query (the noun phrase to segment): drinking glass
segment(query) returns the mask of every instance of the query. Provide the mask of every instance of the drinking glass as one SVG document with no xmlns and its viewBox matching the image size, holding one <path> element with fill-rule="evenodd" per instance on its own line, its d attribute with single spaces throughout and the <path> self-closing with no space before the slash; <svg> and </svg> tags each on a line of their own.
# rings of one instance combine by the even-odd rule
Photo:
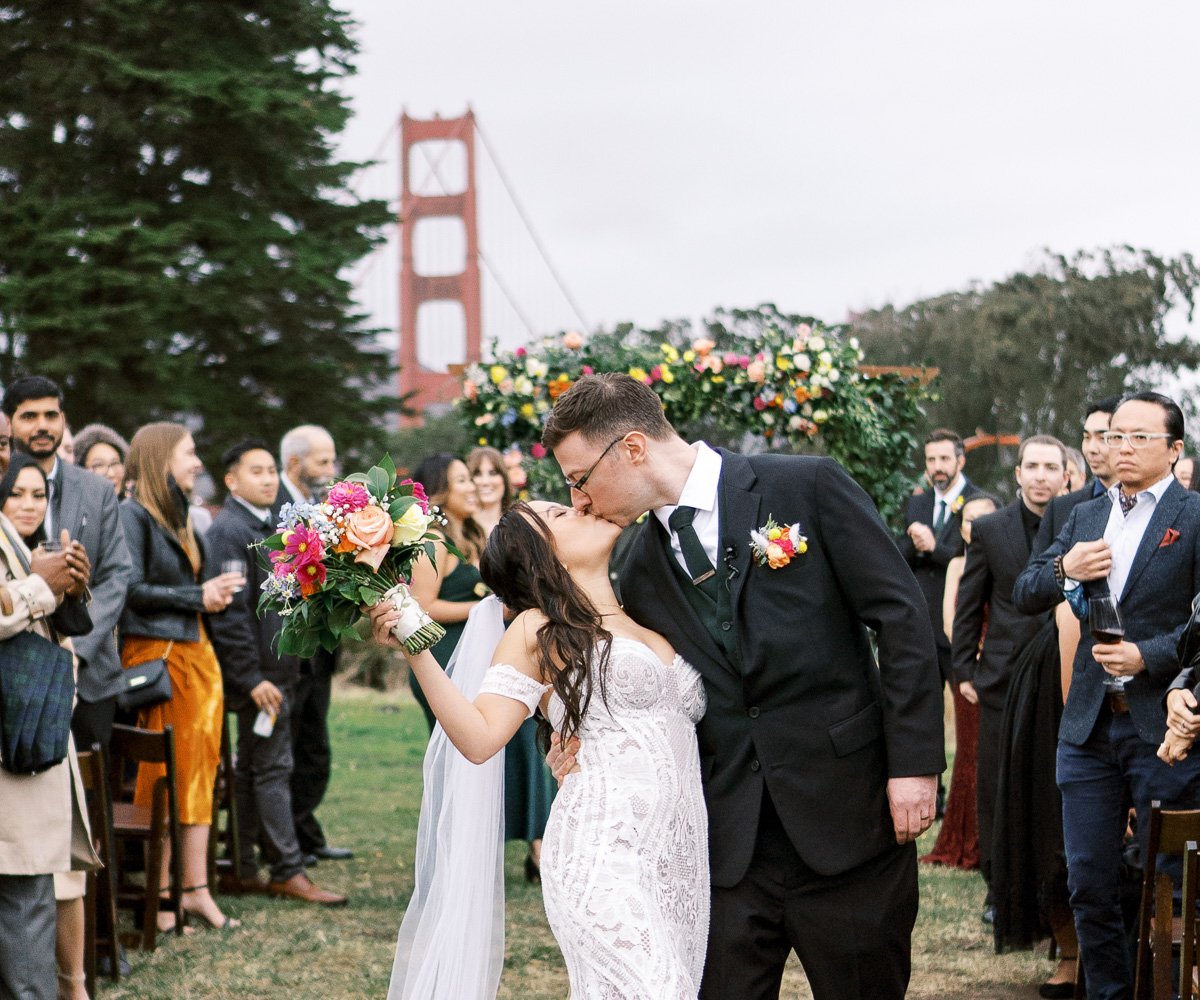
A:
<svg viewBox="0 0 1200 1000">
<path fill-rule="evenodd" d="M 1095 596 L 1089 599 L 1089 621 L 1091 634 L 1094 641 L 1098 643 L 1112 644 L 1122 642 L 1125 632 L 1116 597 L 1110 593 L 1099 596 Z"/>
<path fill-rule="evenodd" d="M 246 561 L 239 559 L 224 560 L 221 564 L 221 573 L 235 573 L 245 578 L 247 566 Z M 244 588 L 244 583 L 236 588 L 235 593 L 240 593 Z"/>
</svg>

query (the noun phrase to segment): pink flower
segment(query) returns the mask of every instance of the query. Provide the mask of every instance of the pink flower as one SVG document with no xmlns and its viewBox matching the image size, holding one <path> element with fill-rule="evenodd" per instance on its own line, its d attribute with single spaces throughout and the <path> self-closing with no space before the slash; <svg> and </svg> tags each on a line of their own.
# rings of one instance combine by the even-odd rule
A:
<svg viewBox="0 0 1200 1000">
<path fill-rule="evenodd" d="M 727 365 L 734 365 L 738 364 L 738 355 L 731 353 L 726 353 L 724 357 L 724 363 Z"/>
<path fill-rule="evenodd" d="M 568 331 L 563 337 L 563 347 L 569 350 L 579 350 L 582 346 L 583 340 L 580 334 L 574 331 Z"/>
<path fill-rule="evenodd" d="M 656 365 L 651 370 L 649 374 L 650 381 L 658 381 L 662 379 L 662 365 Z"/>
<path fill-rule="evenodd" d="M 539 442 L 534 442 L 531 447 L 531 454 L 536 459 L 541 459 L 545 457 L 547 453 L 547 449 Z"/>
<path fill-rule="evenodd" d="M 692 347 L 696 354 L 702 357 L 707 355 L 716 347 L 715 342 L 710 339 L 702 338 L 693 342 Z"/>
<path fill-rule="evenodd" d="M 594 367 L 587 365 L 581 367 L 582 374 L 589 375 L 594 374 Z"/>
<path fill-rule="evenodd" d="M 299 582 L 301 596 L 305 599 L 318 590 L 326 581 L 326 568 L 323 563 L 318 562 L 304 566 L 298 570 L 296 577 Z"/>
<path fill-rule="evenodd" d="M 517 347 L 514 352 L 516 357 L 525 357 L 527 354 L 527 349 L 524 347 Z"/>
<path fill-rule="evenodd" d="M 754 409 L 761 412 L 767 408 L 767 403 L 760 397 L 755 397 L 753 402 Z"/>
<path fill-rule="evenodd" d="M 284 535 L 285 548 L 284 555 L 297 571 L 303 567 L 321 563 L 324 557 L 324 543 L 318 532 L 303 525 L 299 525 Z"/>
<path fill-rule="evenodd" d="M 397 486 L 412 486 L 412 494 L 424 513 L 428 514 L 429 510 L 429 501 L 425 490 L 422 484 L 409 478 L 401 481 Z"/>
<path fill-rule="evenodd" d="M 365 487 L 358 483 L 350 482 L 339 482 L 331 488 L 328 497 L 328 502 L 340 513 L 347 514 L 360 510 L 370 502 L 370 496 Z"/>
<path fill-rule="evenodd" d="M 760 361 L 755 361 L 747 365 L 747 377 L 751 382 L 760 383 L 764 381 L 765 377 L 765 365 Z"/>
</svg>

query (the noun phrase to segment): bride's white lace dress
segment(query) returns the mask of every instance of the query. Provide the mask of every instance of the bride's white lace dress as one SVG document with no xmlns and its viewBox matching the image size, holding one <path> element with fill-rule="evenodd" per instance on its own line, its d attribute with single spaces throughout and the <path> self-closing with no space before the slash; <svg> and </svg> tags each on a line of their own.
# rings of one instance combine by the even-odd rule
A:
<svg viewBox="0 0 1200 1000">
<path fill-rule="evenodd" d="M 542 884 L 547 917 L 567 963 L 572 1000 L 695 1000 L 699 990 L 708 931 L 709 877 L 706 816 L 694 727 L 704 713 L 705 699 L 700 676 L 681 656 L 668 666 L 642 642 L 617 636 L 613 641 L 603 698 L 597 685 L 580 728 L 579 772 L 566 778 L 553 805 L 542 846 Z M 479 693 L 500 694 L 522 702 L 533 711 L 547 689 L 506 664 L 490 668 Z M 553 695 L 549 703 L 550 722 L 559 727 L 564 705 Z"/>
</svg>

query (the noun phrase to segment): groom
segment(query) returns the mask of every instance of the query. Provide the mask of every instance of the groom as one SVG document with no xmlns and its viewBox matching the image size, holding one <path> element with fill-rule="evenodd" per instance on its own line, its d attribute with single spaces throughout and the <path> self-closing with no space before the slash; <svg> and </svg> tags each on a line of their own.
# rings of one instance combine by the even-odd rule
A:
<svg viewBox="0 0 1200 1000">
<path fill-rule="evenodd" d="M 666 420 L 654 391 L 623 373 L 585 375 L 556 403 L 542 436 L 567 478 L 574 506 L 624 526 L 653 511 L 629 548 L 620 583 L 626 610 L 640 623 L 663 634 L 703 676 L 709 706 L 697 732 L 709 814 L 712 911 L 702 999 L 747 1000 L 777 997 L 788 952 L 796 950 L 817 1000 L 886 1000 L 904 997 L 910 973 L 910 939 L 918 904 L 915 839 L 934 819 L 936 776 L 944 769 L 942 701 L 934 638 L 919 587 L 866 494 L 831 459 L 775 455 L 745 456 L 685 443 Z M 771 519 L 785 529 L 794 524 L 805 540 L 787 564 L 759 565 L 751 541 Z M 572 767 L 570 756 L 551 761 L 560 775 Z M 877 633 L 878 666 L 867 630 Z"/>
</svg>

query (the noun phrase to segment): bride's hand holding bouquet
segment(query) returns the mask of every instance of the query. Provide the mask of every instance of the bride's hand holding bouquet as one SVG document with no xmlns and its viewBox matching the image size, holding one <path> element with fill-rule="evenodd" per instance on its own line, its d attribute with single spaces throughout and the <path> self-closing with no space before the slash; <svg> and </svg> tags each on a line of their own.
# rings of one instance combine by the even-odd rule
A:
<svg viewBox="0 0 1200 1000">
<path fill-rule="evenodd" d="M 442 522 L 436 508 L 431 508 L 422 485 L 409 479 L 399 480 L 392 460 L 388 456 L 366 473 L 355 473 L 334 484 L 324 502 L 284 504 L 277 533 L 263 542 L 273 570 L 264 584 L 258 611 L 275 610 L 284 619 L 278 647 L 281 653 L 310 658 L 320 646 L 332 652 L 344 639 L 359 637 L 355 626 L 364 606 L 372 608 L 384 601 L 396 608 L 397 638 L 406 652 L 417 653 L 437 643 L 446 633 L 413 602 L 405 584 L 411 579 L 412 567 L 422 556 L 434 561 L 436 543 L 453 547 L 435 530 Z"/>
</svg>

